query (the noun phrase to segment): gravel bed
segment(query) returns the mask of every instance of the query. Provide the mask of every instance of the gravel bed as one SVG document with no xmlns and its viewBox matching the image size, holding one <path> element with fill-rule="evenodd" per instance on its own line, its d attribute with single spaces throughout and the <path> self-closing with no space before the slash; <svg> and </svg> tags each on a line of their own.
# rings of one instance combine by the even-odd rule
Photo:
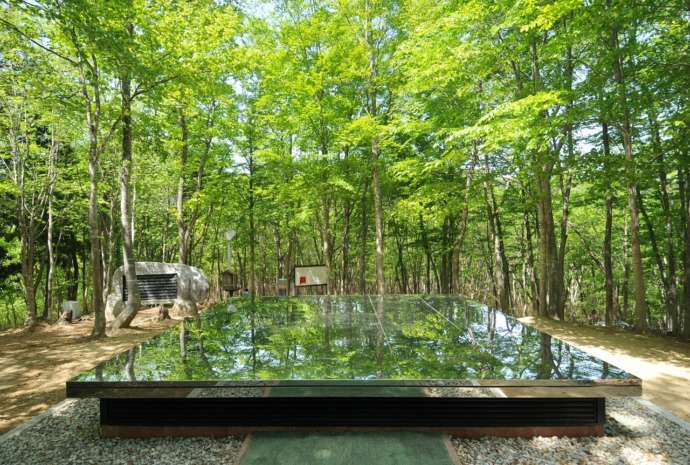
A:
<svg viewBox="0 0 690 465">
<path fill-rule="evenodd" d="M 98 431 L 98 401 L 94 399 L 73 399 L 64 402 L 21 431 L 0 443 L 0 464 L 5 465 L 110 465 L 237 465 L 242 441 L 241 437 L 234 436 L 223 438 L 166 438 L 132 439 L 100 438 Z M 657 464 L 690 465 L 690 431 L 631 399 L 608 398 L 606 436 L 598 438 L 569 438 L 541 437 L 529 439 L 505 438 L 451 439 L 458 454 L 457 465 L 542 464 L 588 465 L 593 464 L 638 465 Z"/>
<path fill-rule="evenodd" d="M 99 437 L 99 408 L 97 399 L 66 400 L 58 409 L 54 409 L 19 434 L 0 443 L 0 464 L 5 465 L 182 465 L 234 465 L 238 463 L 242 438 L 235 436 L 220 438 L 157 438 L 137 439 L 103 438 Z"/>
<path fill-rule="evenodd" d="M 629 465 L 667 464 L 690 465 L 690 431 L 635 401 L 629 398 L 606 398 L 607 413 L 606 436 L 596 438 L 573 438 L 539 437 L 529 439 L 507 438 L 493 438 L 471 439 L 453 438 L 452 441 L 458 454 L 458 465 L 480 464 L 485 465 L 539 465 L 543 464 L 592 465 L 598 464 Z"/>
</svg>

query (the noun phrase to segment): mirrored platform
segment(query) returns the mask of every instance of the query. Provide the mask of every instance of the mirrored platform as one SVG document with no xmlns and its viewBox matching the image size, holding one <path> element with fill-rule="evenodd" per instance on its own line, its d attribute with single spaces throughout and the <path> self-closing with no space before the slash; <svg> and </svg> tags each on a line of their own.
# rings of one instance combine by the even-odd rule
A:
<svg viewBox="0 0 690 465">
<path fill-rule="evenodd" d="M 342 297 L 313 296 L 288 299 L 240 299 L 213 308 L 81 374 L 67 383 L 67 394 L 72 397 L 147 398 L 222 397 L 400 396 L 465 397 L 595 397 L 610 395 L 641 395 L 641 381 L 628 373 L 495 310 L 456 297 L 434 296 L 364 296 Z"/>
</svg>

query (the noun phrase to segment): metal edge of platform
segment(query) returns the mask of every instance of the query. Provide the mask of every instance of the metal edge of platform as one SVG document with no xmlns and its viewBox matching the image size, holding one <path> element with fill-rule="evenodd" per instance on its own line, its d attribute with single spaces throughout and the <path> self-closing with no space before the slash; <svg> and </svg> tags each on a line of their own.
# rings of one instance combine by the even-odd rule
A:
<svg viewBox="0 0 690 465">
<path fill-rule="evenodd" d="M 491 437 L 507 437 L 530 438 L 538 436 L 547 437 L 595 437 L 604 435 L 604 425 L 597 425 L 554 427 L 550 426 L 534 427 L 480 427 L 450 428 L 376 428 L 352 427 L 308 428 L 210 427 L 153 427 L 101 425 L 101 436 L 107 438 L 125 437 L 129 438 L 170 437 L 222 437 L 234 435 L 247 435 L 259 432 L 331 432 L 335 433 L 352 432 L 372 432 L 405 431 L 443 433 L 456 437 L 472 438 Z"/>
<path fill-rule="evenodd" d="M 288 382 L 282 381 L 249 382 L 209 381 L 174 382 L 170 381 L 154 382 L 66 382 L 66 396 L 80 398 L 185 398 L 196 388 L 224 389 L 269 388 L 274 390 L 274 396 L 280 396 L 281 387 L 292 392 L 287 397 L 300 397 L 294 394 L 295 388 L 335 388 L 339 390 L 351 388 L 362 389 L 403 389 L 415 387 L 424 388 L 500 389 L 506 397 L 527 397 L 537 398 L 560 397 L 602 397 L 613 396 L 640 397 L 642 393 L 642 381 L 638 379 L 626 380 L 600 380 L 584 381 L 562 380 L 483 380 L 461 381 L 410 381 L 388 382 L 381 380 L 377 382 L 361 382 L 351 383 L 319 381 Z M 387 393 L 384 397 L 396 397 Z"/>
</svg>

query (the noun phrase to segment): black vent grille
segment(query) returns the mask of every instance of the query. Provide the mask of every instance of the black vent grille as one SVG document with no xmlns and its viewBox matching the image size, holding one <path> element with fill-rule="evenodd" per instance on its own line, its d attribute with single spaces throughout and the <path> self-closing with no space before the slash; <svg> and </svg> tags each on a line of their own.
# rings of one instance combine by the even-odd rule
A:
<svg viewBox="0 0 690 465">
<path fill-rule="evenodd" d="M 137 281 L 140 298 L 142 302 L 149 301 L 171 301 L 177 298 L 178 289 L 177 274 L 173 273 L 171 274 L 155 274 L 137 275 Z M 128 298 L 128 291 L 125 277 L 123 275 L 123 300 L 126 302 Z"/>
<path fill-rule="evenodd" d="M 563 426 L 600 424 L 604 419 L 604 399 L 596 398 L 445 398 L 401 397 L 395 398 L 333 397 L 291 398 L 230 398 L 136 399 L 101 399 L 101 424 L 129 426 L 171 426 L 306 427 L 335 427 L 346 426 L 369 427 L 450 427 L 499 426 Z"/>
</svg>

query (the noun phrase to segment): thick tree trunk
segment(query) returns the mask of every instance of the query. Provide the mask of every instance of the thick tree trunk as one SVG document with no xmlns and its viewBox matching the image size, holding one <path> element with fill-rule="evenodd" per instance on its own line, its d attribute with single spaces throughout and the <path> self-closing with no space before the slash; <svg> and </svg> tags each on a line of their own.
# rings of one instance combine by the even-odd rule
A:
<svg viewBox="0 0 690 465">
<path fill-rule="evenodd" d="M 534 169 L 536 180 L 538 211 L 540 262 L 539 315 L 559 318 L 563 315 L 562 304 L 563 276 L 559 272 L 560 267 L 555 235 L 551 181 L 555 161 L 560 151 L 560 146 L 550 153 L 551 149 L 543 149 L 535 154 Z M 539 58 L 537 46 L 537 37 L 533 36 L 530 40 L 532 87 L 534 92 L 542 91 L 543 86 L 540 70 Z M 549 116 L 547 114 L 543 114 L 544 119 Z"/>
<path fill-rule="evenodd" d="M 555 317 L 559 315 L 558 307 L 561 299 L 558 293 L 558 278 L 557 274 L 558 260 L 555 239 L 553 213 L 552 209 L 551 176 L 551 163 L 546 161 L 545 166 L 538 168 L 537 177 L 538 212 L 540 260 L 539 314 L 542 316 Z"/>
<path fill-rule="evenodd" d="M 132 201 L 130 197 L 131 189 L 131 179 L 133 167 L 132 150 L 131 87 L 130 77 L 126 69 L 121 77 L 122 119 L 122 160 L 120 174 L 120 221 L 123 238 L 123 262 L 124 274 L 127 287 L 127 300 L 122 311 L 112 323 L 112 328 L 117 329 L 123 327 L 128 327 L 135 317 L 140 305 L 140 301 L 135 264 L 132 224 Z"/>
</svg>

